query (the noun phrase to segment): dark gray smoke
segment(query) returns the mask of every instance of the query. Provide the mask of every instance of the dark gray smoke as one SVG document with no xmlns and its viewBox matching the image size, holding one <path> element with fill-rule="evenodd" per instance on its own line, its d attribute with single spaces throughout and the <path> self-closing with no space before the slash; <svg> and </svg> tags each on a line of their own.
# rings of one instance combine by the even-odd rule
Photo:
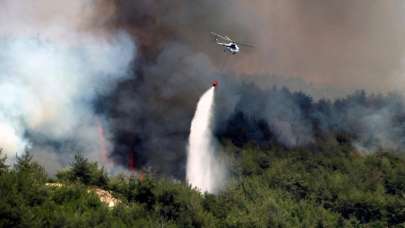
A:
<svg viewBox="0 0 405 228">
<path fill-rule="evenodd" d="M 132 31 L 142 41 L 144 48 L 153 53 L 160 47 L 165 46 L 167 41 L 175 39 L 185 43 L 194 51 L 206 53 L 218 67 L 222 64 L 223 57 L 218 49 L 212 43 L 208 36 L 210 31 L 228 34 L 233 38 L 253 43 L 258 47 L 252 50 L 244 50 L 243 55 L 234 57 L 228 64 L 228 68 L 239 73 L 243 72 L 253 77 L 257 74 L 275 74 L 286 79 L 290 77 L 297 77 L 315 85 L 315 87 L 335 87 L 345 92 L 360 89 L 364 89 L 379 92 L 403 88 L 403 66 L 405 31 L 402 26 L 405 21 L 404 11 L 405 5 L 404 1 L 396 0 L 388 2 L 359 0 L 311 0 L 303 2 L 299 0 L 285 1 L 281 0 L 227 1 L 187 1 L 181 0 L 167 1 L 140 0 L 135 2 L 118 1 L 117 7 L 118 23 Z M 272 80 L 261 79 L 261 82 L 271 83 Z"/>
<path fill-rule="evenodd" d="M 46 125 L 46 134 L 16 124 L 12 121 L 3 121 L 0 126 L 23 139 L 30 138 L 24 145 L 32 144 L 35 153 L 55 161 L 66 160 L 68 153 L 85 148 L 91 154 L 98 155 L 97 124 L 98 120 L 104 128 L 114 166 L 128 167 L 132 163 L 138 168 L 149 166 L 161 173 L 180 178 L 184 176 L 186 141 L 192 116 L 198 99 L 214 79 L 220 81 L 216 99 L 217 137 L 227 137 L 240 147 L 250 141 L 268 146 L 275 144 L 291 147 L 310 145 L 326 135 L 341 143 L 345 138 L 358 149 L 373 151 L 380 147 L 401 148 L 402 124 L 401 97 L 391 96 L 379 99 L 365 96 L 372 105 L 358 101 L 359 94 L 335 101 L 318 100 L 324 97 L 330 98 L 343 97 L 356 89 L 381 92 L 402 88 L 403 82 L 402 72 L 405 32 L 401 26 L 405 20 L 403 2 L 398 0 L 388 2 L 357 0 L 326 1 L 318 0 L 256 0 L 252 1 L 236 0 L 215 1 L 211 0 L 187 1 L 183 0 L 91 1 L 86 3 L 75 1 L 61 5 L 48 0 L 41 0 L 34 5 L 19 1 L 7 1 L 0 2 L 0 34 L 8 38 L 18 36 L 40 37 L 47 47 L 60 47 L 60 43 L 79 43 L 86 37 L 93 42 L 113 45 L 123 30 L 137 45 L 137 58 L 131 62 L 130 55 L 113 54 L 101 63 L 84 86 L 70 86 L 80 95 L 66 103 L 81 104 L 76 110 L 86 110 L 86 124 L 71 120 L 74 127 L 68 128 L 71 136 L 80 131 L 87 143 L 72 137 L 50 138 L 48 132 L 59 131 L 66 123 L 60 120 Z M 226 34 L 236 39 L 256 44 L 255 49 L 242 49 L 241 55 L 227 57 L 208 35 L 212 31 Z M 70 60 L 90 66 L 99 57 L 83 54 L 79 45 L 71 48 L 79 53 Z M 112 81 L 103 72 L 110 67 L 117 70 L 110 75 L 121 75 Z M 134 52 L 128 42 L 118 53 Z M 95 92 L 88 96 L 81 96 L 86 89 L 95 86 Z M 71 119 L 81 121 L 83 114 L 71 112 Z M 291 89 L 271 89 L 275 86 L 283 85 Z M 91 50 L 110 50 L 102 45 Z M 55 155 L 55 149 L 61 152 Z M 118 61 L 126 56 L 125 61 Z"/>
<path fill-rule="evenodd" d="M 398 136 L 397 131 L 382 131 L 385 127 L 392 126 L 394 117 L 387 114 L 388 100 L 383 108 L 370 108 L 348 102 L 349 110 L 332 109 L 328 114 L 317 111 L 316 107 L 326 101 L 314 102 L 323 97 L 333 98 L 343 97 L 355 89 L 367 89 L 371 91 L 382 91 L 395 89 L 401 71 L 403 47 L 399 41 L 405 37 L 397 22 L 405 20 L 401 10 L 403 3 L 397 0 L 387 3 L 360 1 L 322 1 L 312 0 L 307 2 L 274 0 L 268 1 L 198 1 L 166 0 L 162 1 L 143 0 L 135 2 L 115 1 L 115 19 L 112 24 L 130 32 L 140 45 L 141 57 L 138 61 L 136 79 L 123 83 L 112 97 L 107 100 L 104 109 L 112 117 L 115 142 L 114 159 L 126 165 L 129 153 L 135 154 L 138 166 L 151 166 L 166 174 L 180 177 L 184 176 L 185 146 L 192 114 L 199 96 L 209 86 L 212 79 L 220 79 L 220 84 L 216 99 L 218 136 L 242 137 L 241 144 L 254 139 L 266 144 L 278 143 L 290 147 L 308 145 L 316 142 L 322 131 L 331 132 L 332 137 L 339 138 L 346 133 L 355 135 L 352 144 L 370 150 L 370 144 L 364 143 L 377 138 L 376 145 L 388 145 L 394 149 L 392 136 Z M 215 46 L 209 36 L 210 31 L 228 34 L 236 39 L 255 43 L 257 48 L 250 50 L 244 49 L 241 55 L 229 57 L 223 54 L 221 49 Z M 273 85 L 284 85 L 295 91 L 303 91 L 314 96 L 292 96 L 290 90 L 271 91 Z M 354 123 L 360 125 L 362 130 L 350 132 Z M 238 118 L 246 119 L 247 124 L 238 124 Z M 353 113 L 364 118 L 352 119 Z M 241 136 L 238 132 L 249 132 Z"/>
<path fill-rule="evenodd" d="M 402 122 L 405 118 L 405 105 L 403 96 L 397 94 L 381 95 L 368 95 L 362 90 L 346 97 L 332 101 L 323 99 L 315 101 L 309 96 L 300 92 L 292 92 L 285 88 L 275 88 L 262 90 L 252 85 L 241 86 L 240 94 L 241 100 L 235 105 L 235 110 L 229 119 L 224 123 L 217 125 L 217 134 L 219 138 L 231 140 L 236 146 L 243 146 L 249 143 L 254 143 L 266 147 L 266 148 L 279 145 L 289 148 L 310 146 L 327 143 L 334 145 L 341 144 L 346 144 L 363 153 L 369 153 L 381 150 L 403 151 L 405 147 L 404 141 L 405 129 Z"/>
<path fill-rule="evenodd" d="M 138 71 L 138 79 L 128 85 L 126 81 L 118 90 L 114 97 L 106 105 L 108 111 L 111 115 L 112 125 L 115 127 L 113 133 L 117 138 L 114 156 L 124 163 L 128 158 L 128 153 L 135 153 L 138 165 L 140 164 L 159 168 L 162 172 L 184 174 L 185 147 L 191 120 L 195 108 L 196 102 L 201 95 L 210 85 L 211 80 L 222 78 L 212 65 L 206 55 L 195 53 L 185 46 L 177 43 L 173 44 L 162 50 L 155 63 L 145 64 L 141 67 L 143 71 Z"/>
</svg>

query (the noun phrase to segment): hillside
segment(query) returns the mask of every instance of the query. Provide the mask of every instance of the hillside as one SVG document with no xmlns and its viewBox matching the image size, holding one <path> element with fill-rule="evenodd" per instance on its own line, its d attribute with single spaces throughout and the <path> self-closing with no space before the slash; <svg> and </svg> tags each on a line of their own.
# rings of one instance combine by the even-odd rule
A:
<svg viewBox="0 0 405 228">
<path fill-rule="evenodd" d="M 135 177 L 121 176 L 108 176 L 97 165 L 77 154 L 70 168 L 59 172 L 56 179 L 49 179 L 45 174 L 44 169 L 32 161 L 29 154 L 20 157 L 14 167 L 7 167 L 3 159 L 0 164 L 0 227 L 95 227 L 230 227 L 353 227 L 370 226 L 381 227 L 405 225 L 405 158 L 394 153 L 381 151 L 368 155 L 358 154 L 352 146 L 327 144 L 321 145 L 316 149 L 287 149 L 275 146 L 270 149 L 262 149 L 252 144 L 239 148 L 227 143 L 226 153 L 232 157 L 230 180 L 227 188 L 218 195 L 202 194 L 192 189 L 183 182 L 159 178 L 149 174 L 141 181 Z M 96 187 L 110 192 L 121 201 L 113 208 L 100 201 L 98 195 L 87 189 Z M 65 183 L 56 187 L 45 186 L 50 181 Z"/>
</svg>

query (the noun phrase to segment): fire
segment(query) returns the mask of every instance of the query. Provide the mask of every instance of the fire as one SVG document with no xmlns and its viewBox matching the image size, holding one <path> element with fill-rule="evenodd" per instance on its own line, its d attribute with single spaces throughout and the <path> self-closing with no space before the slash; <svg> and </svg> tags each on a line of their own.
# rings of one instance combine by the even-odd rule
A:
<svg viewBox="0 0 405 228">
<path fill-rule="evenodd" d="M 130 151 L 128 154 L 128 170 L 130 171 L 131 175 L 136 176 L 141 183 L 144 179 L 144 175 L 145 175 L 143 171 L 141 170 L 137 171 L 136 168 L 136 162 L 135 155 L 134 151 Z"/>
<path fill-rule="evenodd" d="M 131 173 L 135 172 L 136 165 L 135 158 L 133 151 L 130 151 L 128 154 L 128 168 Z"/>
<path fill-rule="evenodd" d="M 97 126 L 99 146 L 100 152 L 100 157 L 103 164 L 109 164 L 108 151 L 108 149 L 106 143 L 104 130 L 98 117 L 96 121 Z"/>
</svg>

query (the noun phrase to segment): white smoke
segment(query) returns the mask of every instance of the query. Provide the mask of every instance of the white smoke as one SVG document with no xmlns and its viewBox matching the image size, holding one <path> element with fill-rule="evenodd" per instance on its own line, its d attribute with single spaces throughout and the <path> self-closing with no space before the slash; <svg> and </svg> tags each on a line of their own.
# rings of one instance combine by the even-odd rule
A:
<svg viewBox="0 0 405 228">
<path fill-rule="evenodd" d="M 75 139 L 83 141 L 91 145 L 97 142 L 97 132 L 94 114 L 91 103 L 100 94 L 104 94 L 111 90 L 116 81 L 126 76 L 127 70 L 134 53 L 134 46 L 127 35 L 121 33 L 111 41 L 90 39 L 71 45 L 62 42 L 48 41 L 42 41 L 35 38 L 12 38 L 0 39 L 0 97 L 0 145 L 10 154 L 20 154 L 30 143 L 24 136 L 28 131 L 39 134 L 51 140 L 59 141 Z"/>
<path fill-rule="evenodd" d="M 71 142 L 88 157 L 100 161 L 99 149 L 99 140 L 97 128 L 97 119 L 104 119 L 94 113 L 93 103 L 97 97 L 108 93 L 113 89 L 116 83 L 128 76 L 128 70 L 136 52 L 134 43 L 126 33 L 121 31 L 102 33 L 101 28 L 88 28 L 92 23 L 95 12 L 99 7 L 95 5 L 96 1 L 83 1 L 73 0 L 66 4 L 62 4 L 47 0 L 41 0 L 31 3 L 24 1 L 12 1 L 4 0 L 0 4 L 0 146 L 7 153 L 9 158 L 13 158 L 33 145 L 32 136 L 45 142 Z M 38 155 L 52 153 L 48 146 L 43 145 L 44 151 L 38 151 Z M 47 159 L 41 158 L 45 164 Z"/>
<path fill-rule="evenodd" d="M 218 192 L 224 183 L 225 177 L 225 167 L 223 163 L 215 153 L 215 142 L 212 133 L 211 125 L 213 112 L 215 87 L 212 87 L 203 94 L 198 103 L 196 111 L 191 124 L 189 139 L 187 165 L 187 170 L 186 177 L 188 182 L 191 186 L 196 187 L 199 191 L 204 192 L 214 193 Z"/>
</svg>

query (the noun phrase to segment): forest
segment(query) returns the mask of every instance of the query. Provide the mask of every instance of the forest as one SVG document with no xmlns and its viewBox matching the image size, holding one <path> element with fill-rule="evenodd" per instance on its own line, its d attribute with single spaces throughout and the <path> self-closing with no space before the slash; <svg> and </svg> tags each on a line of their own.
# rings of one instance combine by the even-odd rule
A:
<svg viewBox="0 0 405 228">
<path fill-rule="evenodd" d="M 310 146 L 290 148 L 275 144 L 269 147 L 252 142 L 237 146 L 232 141 L 222 138 L 224 152 L 228 155 L 231 163 L 230 178 L 226 188 L 217 195 L 200 193 L 183 182 L 166 177 L 159 176 L 145 169 L 145 176 L 123 174 L 111 177 L 96 163 L 88 160 L 80 152 L 76 154 L 70 166 L 62 170 L 54 177 L 49 177 L 42 166 L 32 160 L 32 155 L 28 152 L 18 158 L 16 163 L 12 166 L 7 165 L 3 151 L 0 166 L 0 227 L 388 227 L 405 225 L 405 158 L 400 152 L 380 150 L 369 154 L 360 153 L 350 144 L 345 141 L 324 140 Z M 111 193 L 120 202 L 112 208 L 101 202 L 98 196 L 90 189 L 95 187 L 103 189 Z M 56 187 L 48 183 L 59 183 Z"/>
</svg>

